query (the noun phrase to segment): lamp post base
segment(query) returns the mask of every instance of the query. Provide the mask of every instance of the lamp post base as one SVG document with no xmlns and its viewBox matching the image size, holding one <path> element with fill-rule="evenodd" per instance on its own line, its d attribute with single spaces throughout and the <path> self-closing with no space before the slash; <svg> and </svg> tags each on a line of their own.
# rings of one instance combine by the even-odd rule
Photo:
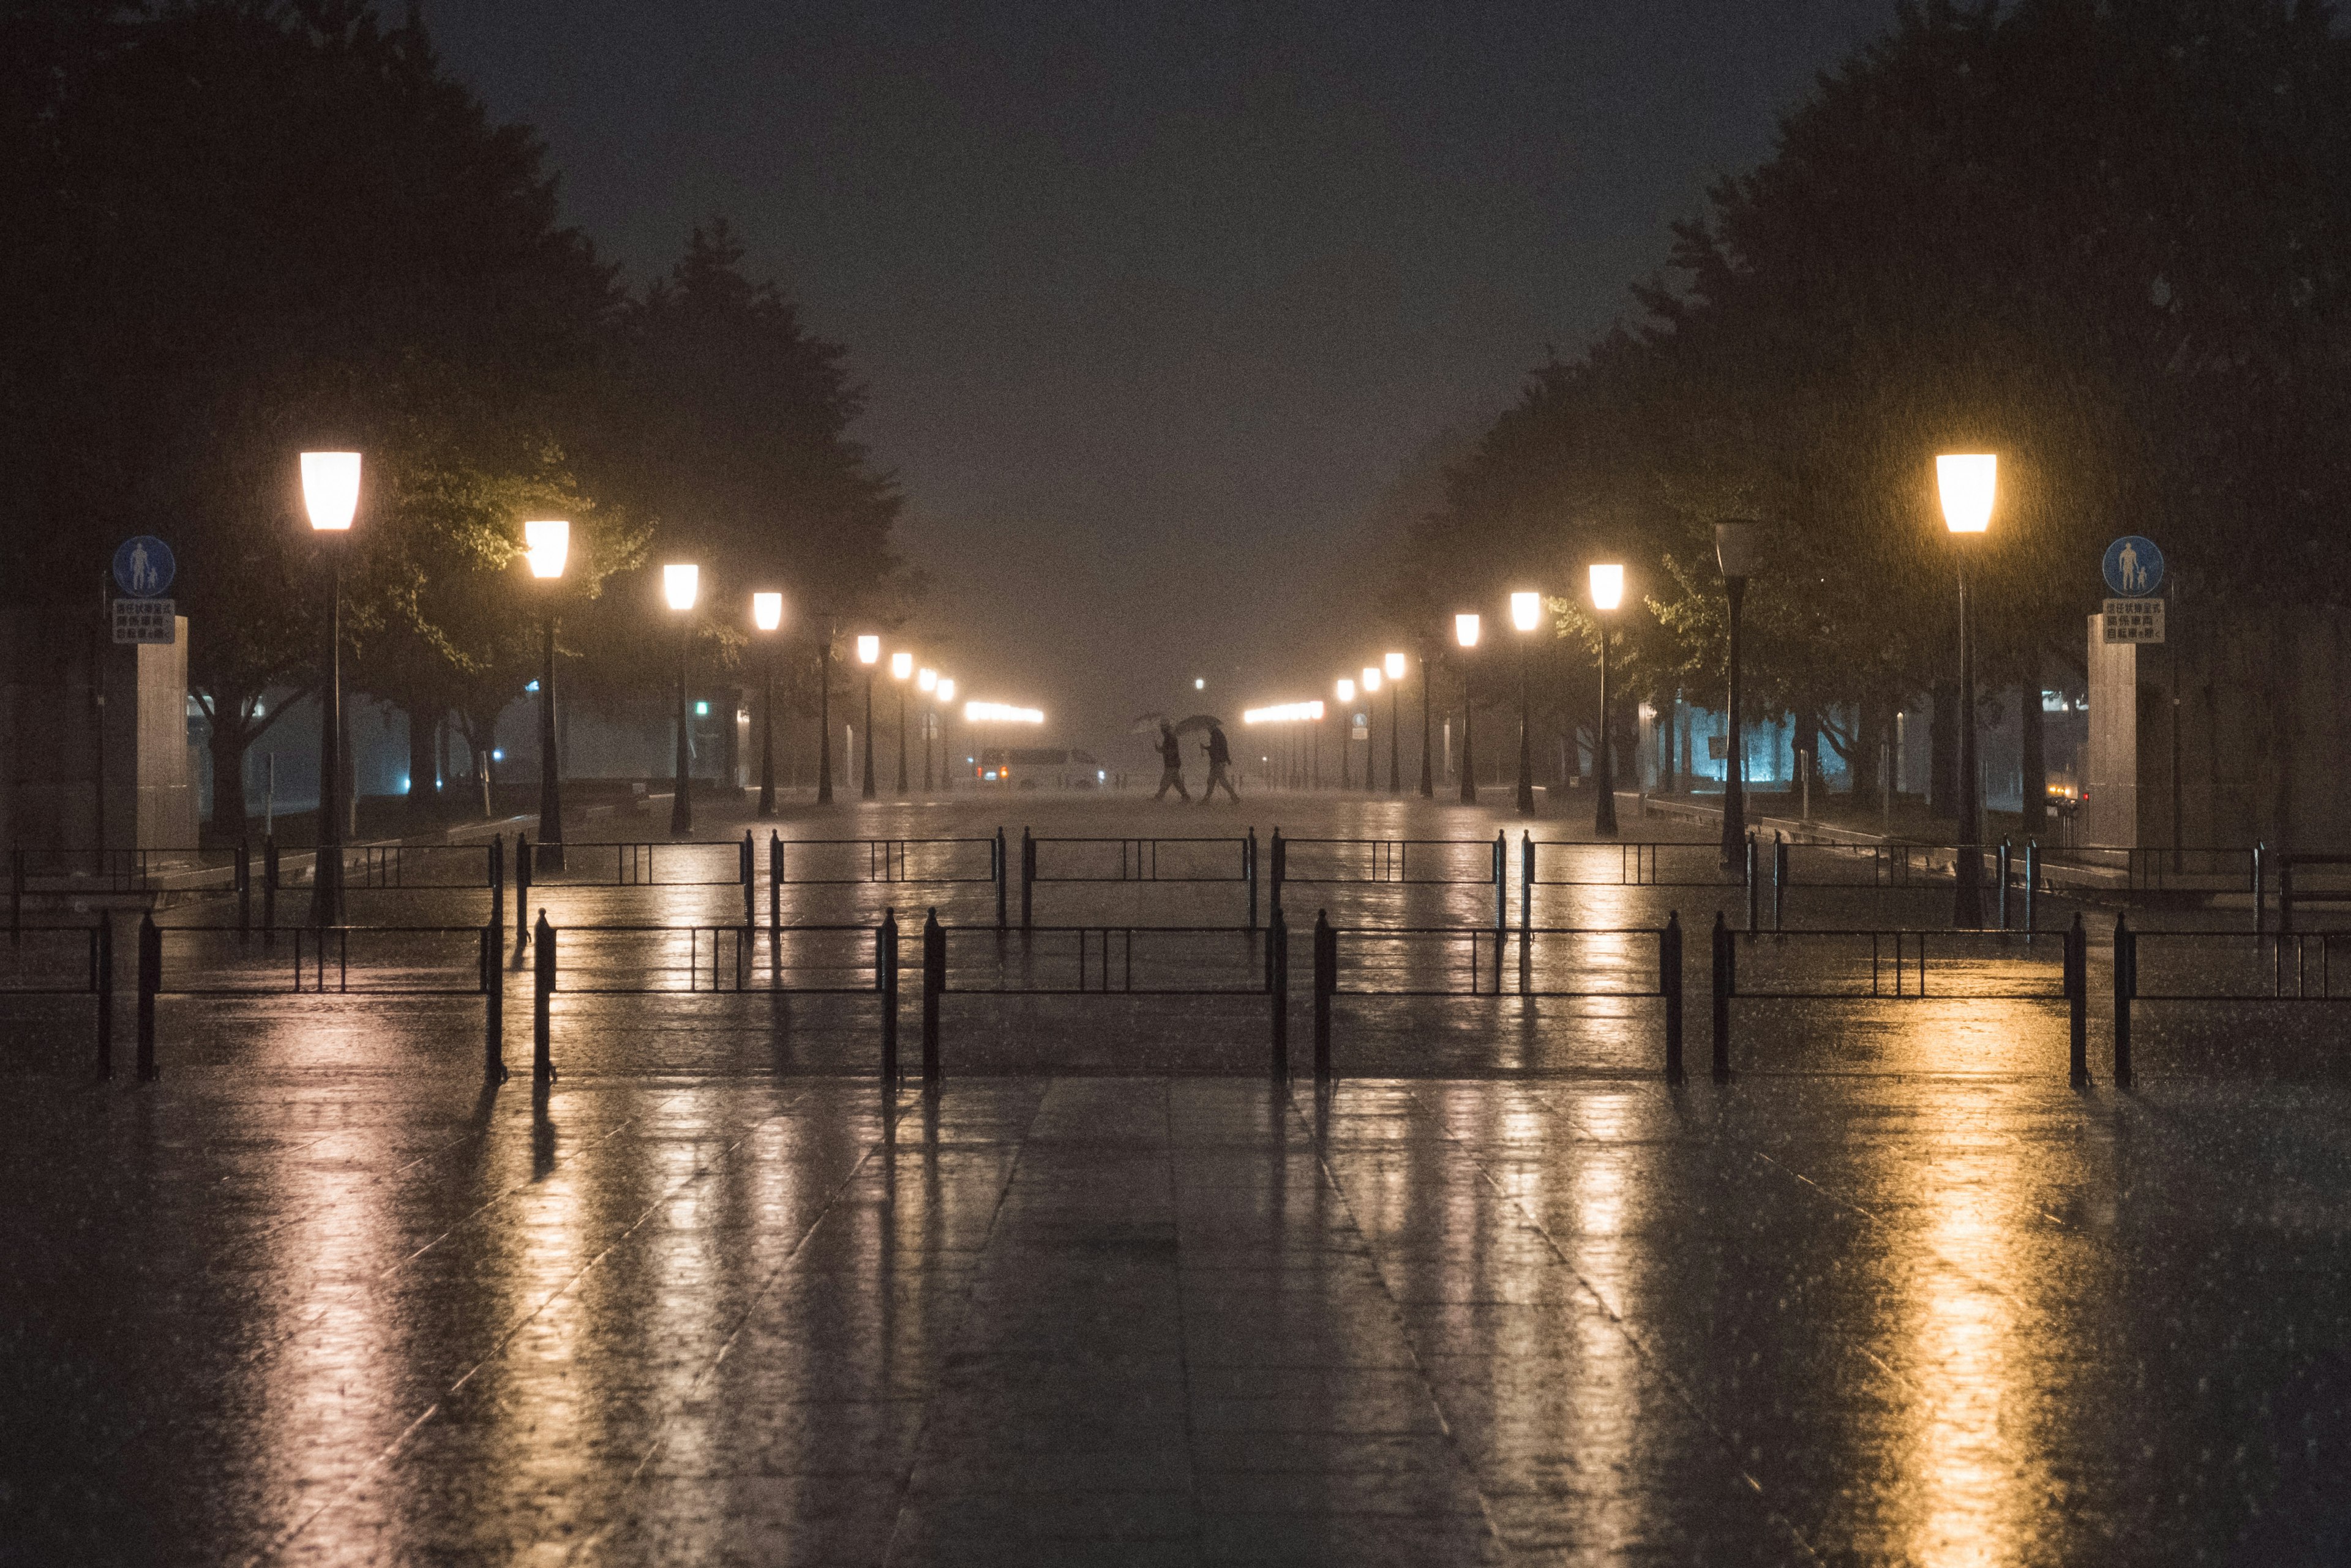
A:
<svg viewBox="0 0 2351 1568">
<path fill-rule="evenodd" d="M 560 841 L 549 842 L 543 840 L 533 846 L 533 869 L 538 872 L 560 872 L 566 869 L 566 845 Z"/>
</svg>

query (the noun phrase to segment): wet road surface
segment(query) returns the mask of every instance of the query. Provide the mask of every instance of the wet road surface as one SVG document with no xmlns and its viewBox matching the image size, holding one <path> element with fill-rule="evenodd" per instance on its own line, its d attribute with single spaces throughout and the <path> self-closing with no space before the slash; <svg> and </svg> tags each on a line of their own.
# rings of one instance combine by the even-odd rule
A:
<svg viewBox="0 0 2351 1568">
<path fill-rule="evenodd" d="M 1 1118 L 0 1562 L 1670 1563 L 2336 1562 L 2351 1554 L 2351 1091 L 2338 1028 L 2302 1012 L 2144 1039 L 2137 1086 L 2066 1086 L 2061 1011 L 2034 1003 L 1743 1004 L 1738 1077 L 1706 1082 L 1702 992 L 1693 992 L 1691 1084 L 1658 1081 L 1650 1003 L 1365 998 L 1343 1003 L 1338 1082 L 1268 1078 L 1262 1001 L 949 998 L 947 1078 L 931 1093 L 874 1082 L 872 1002 L 862 998 L 561 997 L 562 1080 L 481 1087 L 480 1006 L 469 998 L 165 998 L 166 1075 L 152 1085 L 86 1080 L 86 1023 L 13 1002 Z M 515 980 L 508 1060 L 528 1063 L 527 981 Z M 1608 893 L 1634 920 L 1683 892 Z"/>
</svg>

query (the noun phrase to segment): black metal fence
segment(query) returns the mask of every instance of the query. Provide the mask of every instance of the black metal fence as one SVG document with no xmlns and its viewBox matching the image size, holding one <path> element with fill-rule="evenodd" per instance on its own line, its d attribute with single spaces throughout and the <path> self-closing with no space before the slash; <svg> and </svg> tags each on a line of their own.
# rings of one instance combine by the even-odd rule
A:
<svg viewBox="0 0 2351 1568">
<path fill-rule="evenodd" d="M 2351 1004 L 2351 965 L 2341 990 L 2334 983 L 2333 955 L 2340 947 L 2351 959 L 2351 932 L 2281 932 L 2273 936 L 2214 930 L 2136 930 L 2123 918 L 2116 919 L 2113 949 L 2114 1073 L 2116 1083 L 2127 1086 L 2131 1081 L 2134 1009 L 2144 1003 L 2234 1004 Z M 2142 976 L 2142 946 L 2153 944 L 2158 966 L 2152 986 Z"/>
<path fill-rule="evenodd" d="M 1024 826 L 1020 850 L 1020 928 L 1034 929 L 1034 890 L 1040 883 L 1236 883 L 1247 886 L 1247 929 L 1258 928 L 1259 847 L 1254 830 L 1240 837 L 1036 837 Z"/>
<path fill-rule="evenodd" d="M 100 1078 L 111 1076 L 114 1000 L 113 926 L 102 916 L 90 924 L 37 924 L 16 926 L 0 964 L 0 998 L 87 996 L 96 998 L 96 1068 Z"/>
</svg>

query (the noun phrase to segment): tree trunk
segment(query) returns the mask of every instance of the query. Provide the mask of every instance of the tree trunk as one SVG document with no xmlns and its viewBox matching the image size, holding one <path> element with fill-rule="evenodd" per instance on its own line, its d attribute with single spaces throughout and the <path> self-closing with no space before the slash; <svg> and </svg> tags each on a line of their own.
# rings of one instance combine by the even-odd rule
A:
<svg viewBox="0 0 2351 1568">
<path fill-rule="evenodd" d="M 436 820 L 441 808 L 435 741 L 438 720 L 421 702 L 405 706 L 409 779 L 406 813 L 413 822 L 421 825 Z"/>
<path fill-rule="evenodd" d="M 1664 697 L 1658 705 L 1659 711 L 1656 725 L 1657 739 L 1657 788 L 1662 793 L 1672 794 L 1677 790 L 1677 754 L 1676 747 L 1677 718 L 1677 694 Z"/>
<path fill-rule="evenodd" d="M 1810 707 L 1797 709 L 1792 715 L 1792 752 L 1796 759 L 1793 765 L 1797 771 L 1791 787 L 1801 796 L 1801 780 L 1808 776 L 1816 791 L 1822 787 L 1819 765 L 1820 727 L 1817 714 Z"/>
<path fill-rule="evenodd" d="M 234 843 L 247 832 L 248 811 L 242 761 L 251 743 L 248 729 L 242 725 L 225 726 L 216 721 L 212 726 L 207 746 L 213 771 L 213 802 L 212 832 L 216 842 Z"/>
<path fill-rule="evenodd" d="M 1865 696 L 1855 705 L 1854 746 L 1847 758 L 1850 801 L 1856 810 L 1879 808 L 1886 782 L 1881 775 L 1882 748 L 1886 738 L 1885 706 L 1876 696 Z"/>
<path fill-rule="evenodd" d="M 2037 678 L 2027 683 L 2021 694 L 2022 706 L 2020 717 L 2021 745 L 2022 835 L 2029 841 L 2044 835 L 2048 831 L 2044 722 L 2042 695 Z"/>
</svg>

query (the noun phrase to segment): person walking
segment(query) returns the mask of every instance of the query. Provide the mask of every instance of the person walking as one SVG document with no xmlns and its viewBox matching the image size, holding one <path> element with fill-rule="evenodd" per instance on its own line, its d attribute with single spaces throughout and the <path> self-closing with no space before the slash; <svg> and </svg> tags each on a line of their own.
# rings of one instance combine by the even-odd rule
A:
<svg viewBox="0 0 2351 1568">
<path fill-rule="evenodd" d="M 1183 779 L 1180 742 L 1169 723 L 1163 719 L 1160 727 L 1159 748 L 1163 762 L 1163 773 L 1155 801 L 1163 800 L 1170 787 L 1176 789 L 1181 799 L 1187 803 L 1192 800 Z"/>
<path fill-rule="evenodd" d="M 1206 804 L 1210 802 L 1218 785 L 1222 785 L 1233 803 L 1238 804 L 1238 793 L 1230 779 L 1230 757 L 1228 739 L 1220 725 L 1211 724 L 1207 741 L 1203 748 L 1208 758 L 1209 778 L 1200 803 Z"/>
</svg>

